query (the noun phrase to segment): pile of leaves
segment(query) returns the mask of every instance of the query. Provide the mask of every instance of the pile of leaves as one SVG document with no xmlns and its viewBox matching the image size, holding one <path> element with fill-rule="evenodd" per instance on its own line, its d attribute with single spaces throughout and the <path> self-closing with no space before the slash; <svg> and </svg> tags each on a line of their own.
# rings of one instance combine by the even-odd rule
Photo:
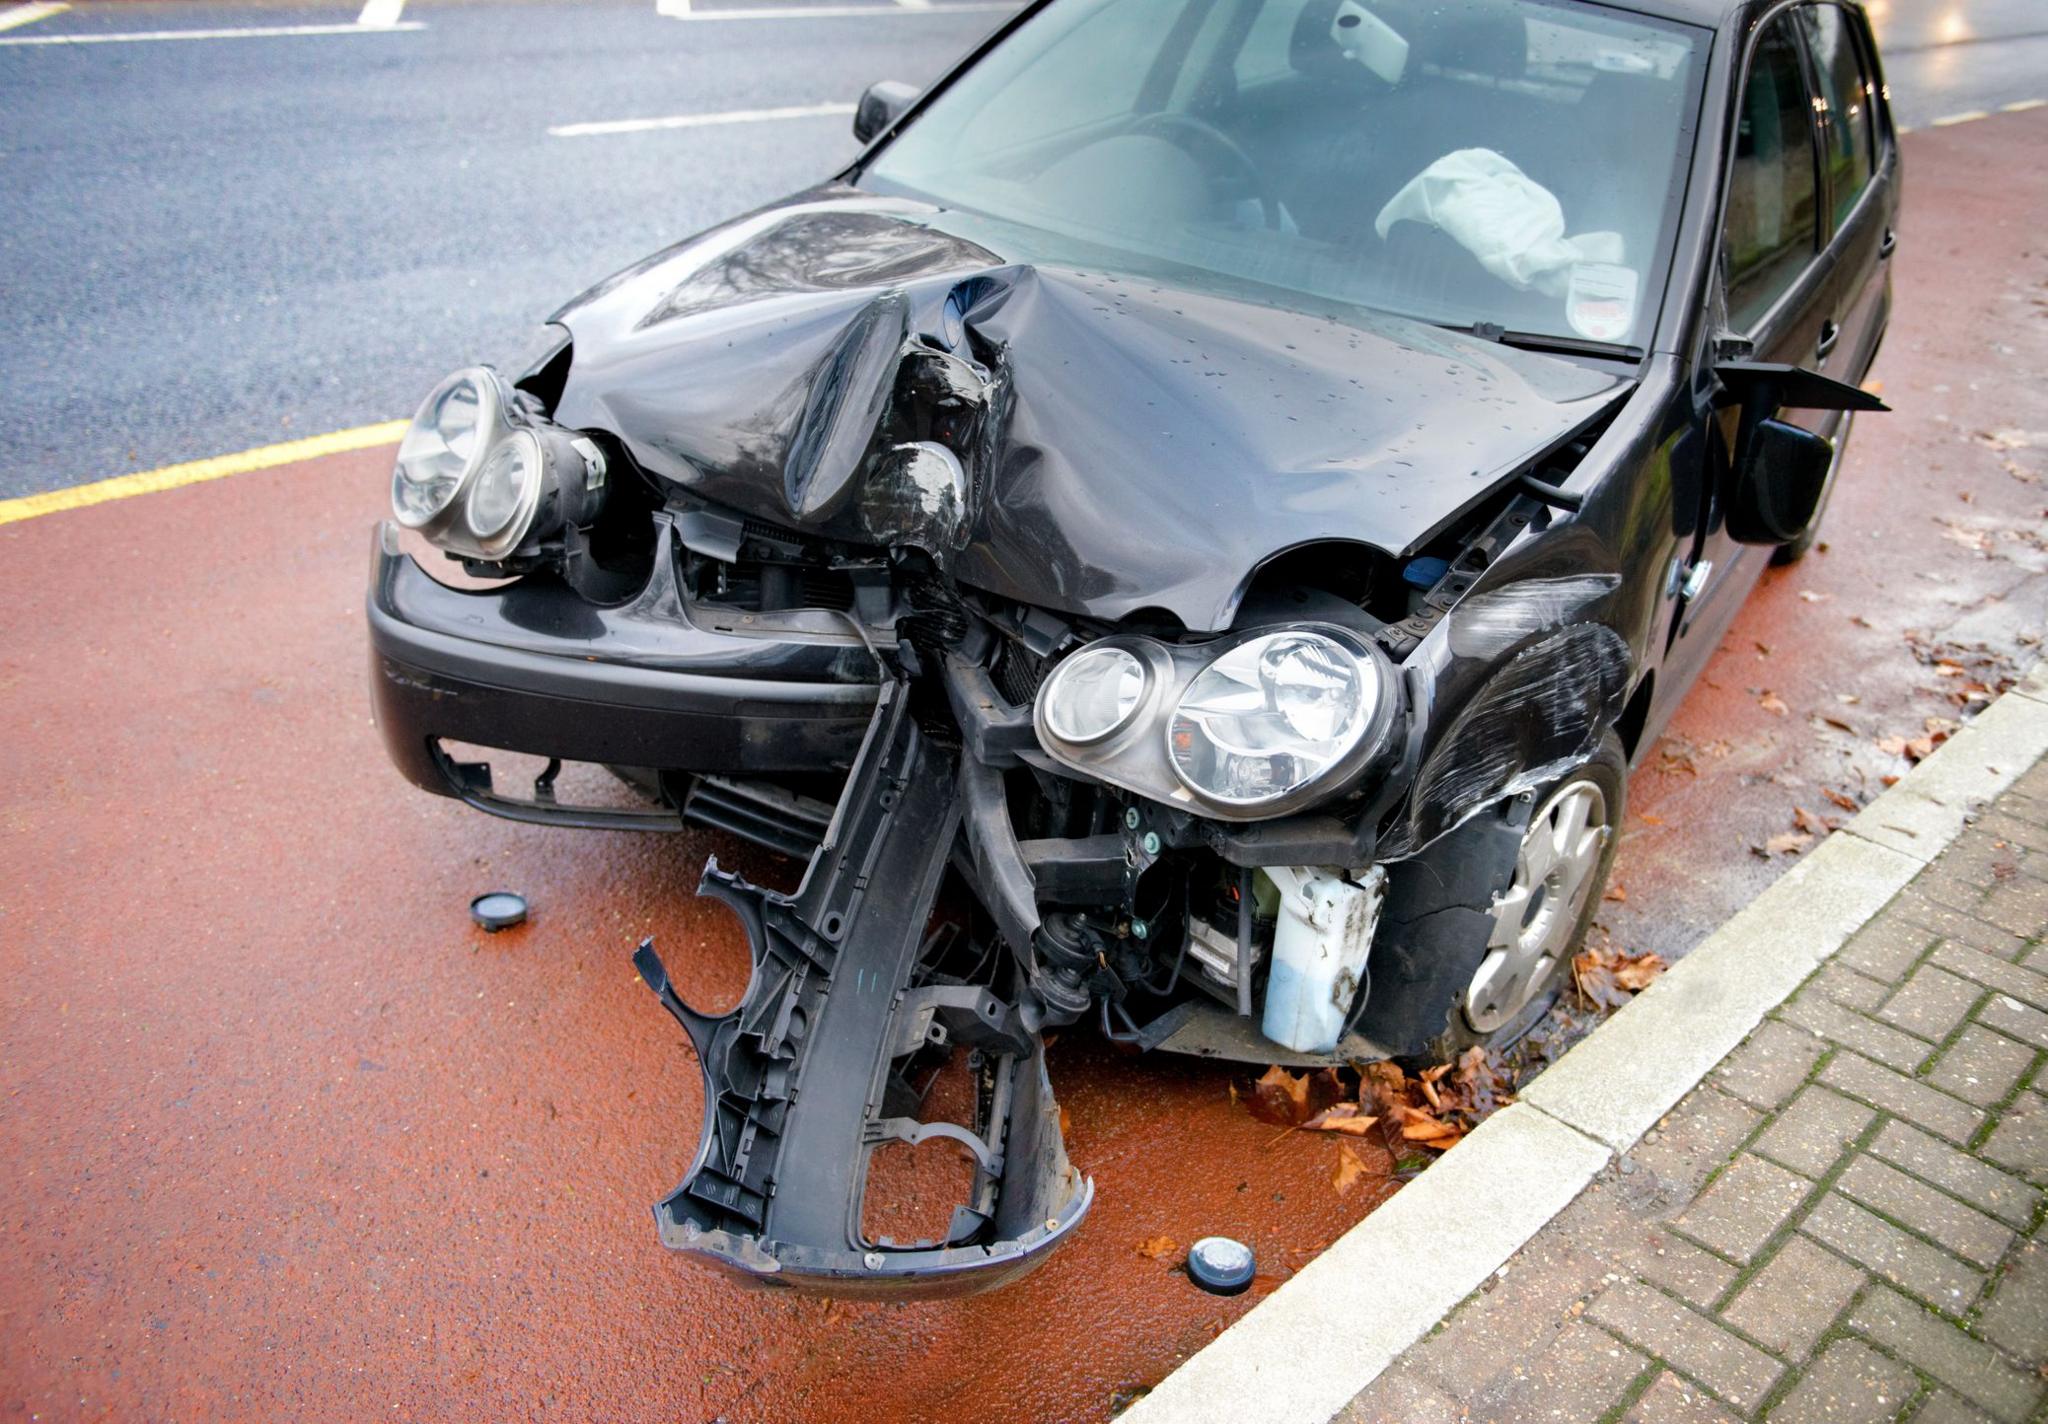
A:
<svg viewBox="0 0 2048 1424">
<path fill-rule="evenodd" d="M 1450 1063 L 1434 1065 L 1413 1074 L 1391 1061 L 1297 1073 L 1280 1066 L 1269 1067 L 1243 1099 L 1254 1118 L 1286 1129 L 1327 1133 L 1350 1138 L 1378 1137 L 1393 1155 L 1400 1158 L 1406 1145 L 1441 1151 L 1449 1148 L 1498 1108 L 1512 1101 L 1512 1083 L 1500 1054 L 1475 1046 Z"/>
<path fill-rule="evenodd" d="M 1619 1008 L 1663 973 L 1669 965 L 1661 956 L 1651 952 L 1633 954 L 1605 945 L 1589 945 L 1574 956 L 1572 967 L 1573 991 L 1582 1009 L 1610 1012 Z"/>
</svg>

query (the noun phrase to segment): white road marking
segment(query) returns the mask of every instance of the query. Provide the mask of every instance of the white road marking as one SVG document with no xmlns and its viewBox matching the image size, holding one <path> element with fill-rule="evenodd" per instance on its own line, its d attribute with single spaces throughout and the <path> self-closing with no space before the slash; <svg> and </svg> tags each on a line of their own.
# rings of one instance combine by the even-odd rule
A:
<svg viewBox="0 0 2048 1424">
<path fill-rule="evenodd" d="M 2048 99 L 2035 98 L 2006 104 L 2001 107 L 2001 112 L 2008 113 L 2016 113 L 2030 111 L 2037 108 L 2048 107 Z"/>
<path fill-rule="evenodd" d="M 692 0 L 657 0 L 657 12 L 668 18 L 687 21 L 729 21 L 784 20 L 903 15 L 935 15 L 995 11 L 1013 11 L 1022 7 L 1024 0 L 958 0 L 954 3 L 916 3 L 912 0 L 899 0 L 895 3 L 859 4 L 784 4 L 705 10 L 692 8 Z"/>
<path fill-rule="evenodd" d="M 65 12 L 71 7 L 68 3 L 56 3 L 52 0 L 35 0 L 35 3 L 28 3 L 12 6 L 0 12 L 0 30 L 7 30 L 34 23 L 39 20 Z"/>
<path fill-rule="evenodd" d="M 1971 110 L 1935 118 L 1930 121 L 1930 127 L 1940 128 L 1982 119 L 1989 116 L 1985 110 Z"/>
<path fill-rule="evenodd" d="M 407 0 L 366 0 L 356 22 L 358 26 L 368 28 L 389 29 L 400 22 Z"/>
<path fill-rule="evenodd" d="M 932 0 L 894 0 L 897 5 L 904 8 L 921 10 L 932 8 Z"/>
<path fill-rule="evenodd" d="M 401 22 L 383 28 L 348 24 L 259 27 L 224 29 L 200 29 L 8 37 L 0 38 L 0 46 L 35 46 L 190 40 L 208 40 L 338 35 L 385 34 L 421 30 L 427 27 L 421 22 Z"/>
<path fill-rule="evenodd" d="M 799 106 L 680 115 L 651 118 L 580 123 L 549 127 L 550 136 L 573 138 L 757 122 L 848 115 L 855 113 L 856 104 L 836 102 Z"/>
</svg>

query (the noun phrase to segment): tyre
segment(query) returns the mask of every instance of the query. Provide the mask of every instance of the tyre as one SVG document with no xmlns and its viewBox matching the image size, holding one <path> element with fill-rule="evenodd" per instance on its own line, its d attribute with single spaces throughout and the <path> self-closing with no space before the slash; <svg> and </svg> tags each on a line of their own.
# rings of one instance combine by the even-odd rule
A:
<svg viewBox="0 0 2048 1424">
<path fill-rule="evenodd" d="M 1442 1037 L 1433 1045 L 1441 1062 L 1474 1045 L 1503 1049 L 1523 1037 L 1548 1011 L 1567 979 L 1572 956 L 1578 951 L 1600 902 L 1615 856 L 1626 805 L 1627 758 L 1617 736 L 1609 731 L 1593 756 L 1530 797 L 1534 807 L 1523 831 L 1512 873 L 1485 909 L 1490 929 L 1482 957 L 1450 1007 Z"/>
</svg>

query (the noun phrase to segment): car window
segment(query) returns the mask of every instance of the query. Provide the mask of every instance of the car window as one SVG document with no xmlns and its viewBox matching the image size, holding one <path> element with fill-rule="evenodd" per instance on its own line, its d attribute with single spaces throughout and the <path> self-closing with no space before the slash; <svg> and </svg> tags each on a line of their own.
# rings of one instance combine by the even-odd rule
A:
<svg viewBox="0 0 2048 1424">
<path fill-rule="evenodd" d="M 994 153 L 1016 136 L 1041 134 L 1050 128 L 1078 130 L 1133 113 L 1148 75 L 1178 14 L 1163 14 L 1159 8 L 1098 0 L 1075 7 L 1085 12 L 1009 84 L 991 93 L 963 128 L 961 143 L 979 151 Z"/>
<path fill-rule="evenodd" d="M 1825 112 L 1824 146 L 1830 177 L 1835 222 L 1846 217 L 1871 179 L 1874 148 L 1871 97 L 1876 85 L 1865 70 L 1860 51 L 1851 34 L 1847 16 L 1834 4 L 1804 6 L 1802 13 Z"/>
<path fill-rule="evenodd" d="M 1269 301 L 1293 292 L 1460 327 L 1476 325 L 1622 345 L 1643 345 L 1658 309 L 1691 155 L 1710 31 L 1579 0 L 1051 0 L 937 95 L 869 161 L 861 183 L 1016 225 L 1002 245 L 1021 260 L 1102 262 L 1122 255 L 1260 285 Z"/>
<path fill-rule="evenodd" d="M 1260 6 L 1234 62 L 1235 79 L 1241 88 L 1281 78 L 1291 73 L 1290 54 L 1292 37 L 1308 0 L 1278 0 Z"/>
<path fill-rule="evenodd" d="M 1737 330 L 1749 330 L 1812 261 L 1816 247 L 1816 179 L 1811 128 L 1812 104 L 1804 82 L 1797 42 L 1787 18 L 1782 15 L 1767 27 L 1754 50 L 1742 100 L 1724 222 L 1723 251 L 1730 324 Z"/>
</svg>

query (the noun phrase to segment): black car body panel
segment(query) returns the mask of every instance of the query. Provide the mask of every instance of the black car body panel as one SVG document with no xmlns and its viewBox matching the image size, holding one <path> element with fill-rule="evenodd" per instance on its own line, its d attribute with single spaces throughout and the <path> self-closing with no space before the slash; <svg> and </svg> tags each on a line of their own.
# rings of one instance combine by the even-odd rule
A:
<svg viewBox="0 0 2048 1424">
<path fill-rule="evenodd" d="M 1013 1280 L 1080 1224 L 1094 1189 L 1066 1160 L 1039 1035 L 1083 1019 L 1128 1046 L 1297 1063 L 1441 1052 L 1534 1022 L 1541 995 L 1496 1015 L 1490 968 L 1533 935 L 1553 974 L 1597 904 L 1631 758 L 1650 746 L 1769 558 L 1801 552 L 1828 491 L 1888 317 L 1899 154 L 1866 22 L 1839 0 L 1638 0 L 1604 10 L 1690 28 L 1699 69 L 1665 203 L 1667 260 L 1629 345 L 1439 325 L 1104 246 L 1084 214 L 1060 237 L 869 183 L 866 169 L 946 93 L 1061 0 L 1028 8 L 917 100 L 880 88 L 861 109 L 870 148 L 839 178 L 658 253 L 564 306 L 538 361 L 497 390 L 506 441 L 551 451 L 547 517 L 510 557 L 463 562 L 497 587 L 445 586 L 384 531 L 374 553 L 369 615 L 375 709 L 393 761 L 417 784 L 499 814 L 580 827 L 715 826 L 809 860 L 801 888 L 779 896 L 708 866 L 702 888 L 735 910 L 755 950 L 754 980 L 732 1013 L 706 1016 L 678 998 L 650 944 L 636 963 L 698 1050 L 708 1103 L 691 1172 L 655 1212 L 663 1241 L 754 1281 L 852 1294 L 952 1294 Z M 1252 649 L 1267 716 L 1327 685 L 1378 690 L 1326 783 L 1238 805 L 1189 773 L 1190 715 L 1233 717 L 1197 685 Z M 1307 0 L 1290 55 L 1361 4 L 1397 23 L 1450 16 L 1428 60 L 1431 82 L 1526 97 L 1520 55 L 1502 61 L 1496 0 Z M 860 1222 L 871 1152 L 943 1136 L 974 1158 L 973 1192 L 932 1240 L 870 1238 Z M 1086 652 L 1130 655 L 1093 704 L 1108 729 L 1071 738 L 1051 721 L 1049 688 Z M 575 809 L 554 799 L 556 758 L 613 766 L 653 797 L 645 812 Z M 962 1048 L 976 1083 L 972 1124 L 924 1123 L 914 1077 Z M 1579 877 L 1546 920 L 1530 854 L 1571 806 Z M 1360 956 L 1318 999 L 1282 972 L 1284 935 Z M 496 785 L 459 743 L 550 758 L 527 799 Z M 1813 231 L 1756 243 L 1759 172 L 1771 221 L 1796 210 L 1805 161 Z M 1780 274 L 1768 301 L 1731 317 L 1736 278 L 1761 266 Z M 1317 1028 L 1274 1027 L 1284 1003 L 1323 1015 Z M 1857 92 L 1818 102 L 1847 55 Z"/>
</svg>

